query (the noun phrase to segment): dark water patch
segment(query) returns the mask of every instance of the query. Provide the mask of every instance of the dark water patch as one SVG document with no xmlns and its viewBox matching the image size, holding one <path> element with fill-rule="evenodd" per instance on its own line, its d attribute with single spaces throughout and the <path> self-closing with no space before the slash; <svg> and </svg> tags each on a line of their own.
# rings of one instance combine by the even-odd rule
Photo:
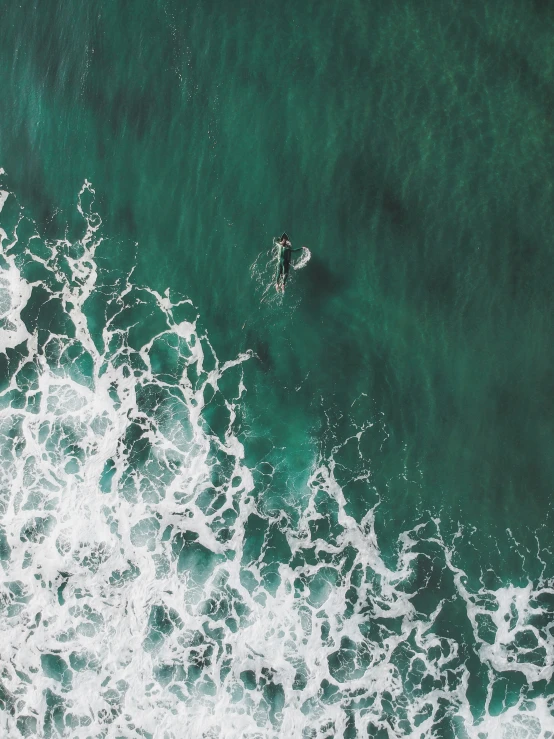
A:
<svg viewBox="0 0 554 739">
<path fill-rule="evenodd" d="M 343 291 L 347 283 L 345 275 L 341 273 L 338 263 L 340 256 L 334 260 L 326 260 L 313 254 L 309 264 L 309 269 L 305 270 L 306 274 L 301 274 L 303 306 L 312 318 L 321 322 L 329 312 L 332 312 L 332 300 Z"/>
</svg>

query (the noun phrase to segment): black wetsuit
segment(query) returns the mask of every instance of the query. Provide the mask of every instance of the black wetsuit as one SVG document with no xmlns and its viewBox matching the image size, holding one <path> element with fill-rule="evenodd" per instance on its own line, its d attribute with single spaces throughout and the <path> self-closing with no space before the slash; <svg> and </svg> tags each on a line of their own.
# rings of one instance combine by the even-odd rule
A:
<svg viewBox="0 0 554 739">
<path fill-rule="evenodd" d="M 291 252 L 302 251 L 302 247 L 295 249 L 293 249 L 289 241 L 289 245 L 284 245 L 280 242 L 276 242 L 279 249 L 279 264 L 277 278 L 277 285 L 281 282 L 284 286 L 288 277 L 291 260 Z"/>
</svg>

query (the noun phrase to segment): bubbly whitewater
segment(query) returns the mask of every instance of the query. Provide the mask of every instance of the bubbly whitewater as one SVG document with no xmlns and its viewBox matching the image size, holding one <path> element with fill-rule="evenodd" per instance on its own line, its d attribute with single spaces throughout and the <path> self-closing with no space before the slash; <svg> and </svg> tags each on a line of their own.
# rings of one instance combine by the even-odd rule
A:
<svg viewBox="0 0 554 739">
<path fill-rule="evenodd" d="M 303 268 L 307 265 L 311 258 L 311 254 L 310 250 L 306 247 L 302 247 L 302 252 L 298 259 L 292 265 L 296 271 Z"/>
<path fill-rule="evenodd" d="M 2 629 L 0 694 L 2 735 L 50 737 L 304 737 L 436 737 L 446 716 L 460 737 L 552 737 L 551 695 L 530 688 L 552 681 L 554 666 L 551 613 L 554 589 L 540 578 L 524 587 L 472 588 L 456 561 L 456 547 L 465 531 L 446 542 L 438 517 L 401 534 L 395 567 L 385 565 L 375 532 L 378 504 L 358 523 L 349 512 L 335 472 L 342 449 L 357 446 L 359 463 L 351 477 L 368 485 L 372 468 L 361 452 L 363 437 L 383 425 L 379 417 L 353 429 L 351 436 L 321 446 L 312 460 L 296 523 L 284 513 L 262 520 L 253 501 L 254 471 L 271 484 L 273 466 L 250 471 L 243 460 L 249 436 L 242 434 L 242 399 L 255 389 L 244 385 L 243 366 L 253 358 L 249 351 L 223 361 L 217 359 L 190 299 L 134 284 L 131 275 L 116 274 L 98 257 L 104 237 L 91 183 L 85 182 L 77 198 L 84 236 L 76 241 L 44 239 L 9 188 L 1 191 L 0 344 L 7 359 L 1 394 L 0 426 L 2 497 L 0 623 Z M 467 640 L 434 635 L 442 612 L 455 603 L 467 614 Z M 441 572 L 441 594 L 429 612 L 413 603 L 425 593 L 434 572 Z M 474 711 L 470 695 L 476 671 L 488 684 L 484 710 Z M 504 673 L 520 677 L 520 691 L 497 696 Z M 91 320 L 92 301 L 103 321 Z"/>
</svg>

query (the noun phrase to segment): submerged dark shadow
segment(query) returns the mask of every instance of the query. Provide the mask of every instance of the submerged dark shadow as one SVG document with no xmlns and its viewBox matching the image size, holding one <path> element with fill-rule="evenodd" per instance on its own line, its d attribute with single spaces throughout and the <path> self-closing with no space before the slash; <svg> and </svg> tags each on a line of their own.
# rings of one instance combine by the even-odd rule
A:
<svg viewBox="0 0 554 739">
<path fill-rule="evenodd" d="M 550 0 L 533 0 L 533 8 L 536 13 L 541 16 L 544 15 L 554 15 L 554 6 Z"/>
<path fill-rule="evenodd" d="M 410 214 L 401 196 L 392 186 L 385 183 L 380 194 L 381 200 L 381 207 L 386 217 L 395 228 L 407 228 L 410 224 Z M 377 197 L 375 202 L 378 202 Z"/>
<path fill-rule="evenodd" d="M 257 339 L 254 344 L 254 352 L 263 371 L 266 372 L 270 371 L 273 367 L 273 361 L 271 355 L 271 349 L 269 341 Z"/>
<path fill-rule="evenodd" d="M 310 262 L 305 269 L 302 276 L 303 284 L 303 301 L 308 311 L 319 314 L 325 306 L 329 300 L 341 292 L 344 288 L 347 282 L 345 276 L 333 270 L 321 259 L 313 256 Z"/>
<path fill-rule="evenodd" d="M 260 337 L 258 331 L 251 329 L 247 331 L 245 338 L 245 349 L 251 350 L 254 355 L 254 360 L 257 366 L 262 369 L 263 372 L 268 372 L 273 369 L 274 363 L 271 352 L 271 346 L 269 341 Z"/>
<path fill-rule="evenodd" d="M 138 230 L 134 212 L 130 202 L 128 202 L 117 208 L 115 219 L 118 224 L 124 229 L 128 237 L 134 240 L 138 239 Z"/>
<path fill-rule="evenodd" d="M 338 165 L 334 174 L 332 185 L 333 192 L 337 194 L 337 215 L 341 231 L 345 234 L 351 232 L 354 223 L 361 224 L 367 221 L 376 211 L 380 211 L 382 219 L 396 232 L 412 231 L 414 227 L 414 203 L 408 203 L 402 193 L 399 177 L 390 172 L 382 156 L 377 156 L 368 150 L 361 152 L 351 152 L 349 157 Z"/>
</svg>

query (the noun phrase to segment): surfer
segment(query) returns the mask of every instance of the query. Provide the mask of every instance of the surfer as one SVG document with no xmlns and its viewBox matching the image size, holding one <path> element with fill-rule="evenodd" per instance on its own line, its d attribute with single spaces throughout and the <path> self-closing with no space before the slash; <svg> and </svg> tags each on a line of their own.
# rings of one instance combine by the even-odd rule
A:
<svg viewBox="0 0 554 739">
<path fill-rule="evenodd" d="M 276 290 L 278 291 L 284 292 L 289 272 L 292 252 L 302 251 L 302 247 L 295 249 L 293 249 L 287 234 L 283 233 L 280 240 L 276 241 L 276 245 L 280 251 L 278 255 L 279 259 L 278 270 L 276 280 Z"/>
</svg>

